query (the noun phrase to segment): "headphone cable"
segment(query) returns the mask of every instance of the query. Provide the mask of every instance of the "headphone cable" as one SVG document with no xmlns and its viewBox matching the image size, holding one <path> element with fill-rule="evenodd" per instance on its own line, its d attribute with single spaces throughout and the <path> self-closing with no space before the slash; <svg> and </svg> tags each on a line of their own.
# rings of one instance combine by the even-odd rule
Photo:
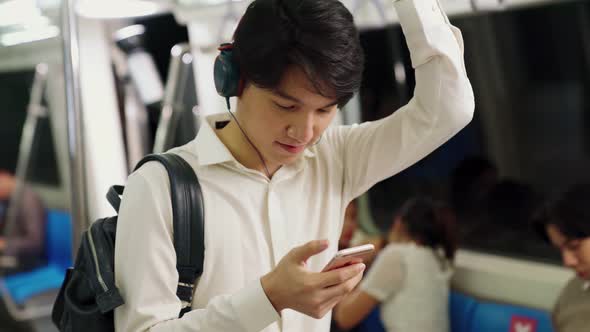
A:
<svg viewBox="0 0 590 332">
<path fill-rule="evenodd" d="M 239 123 L 237 119 L 233 113 L 231 112 L 230 108 L 228 107 L 228 111 L 231 116 L 234 120 L 238 126 L 240 130 L 249 143 L 254 149 L 258 155 L 263 165 L 269 180 L 271 179 L 271 176 L 267 166 L 262 155 L 250 139 Z M 229 106 L 229 97 L 228 99 L 228 106 Z"/>
</svg>

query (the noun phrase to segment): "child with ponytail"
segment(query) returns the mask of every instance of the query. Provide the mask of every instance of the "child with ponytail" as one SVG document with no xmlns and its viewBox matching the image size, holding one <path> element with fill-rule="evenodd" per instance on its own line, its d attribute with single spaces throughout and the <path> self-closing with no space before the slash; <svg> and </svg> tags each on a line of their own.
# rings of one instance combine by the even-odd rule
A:
<svg viewBox="0 0 590 332">
<path fill-rule="evenodd" d="M 388 238 L 388 244 L 380 253 L 358 289 L 346 296 L 334 311 L 334 318 L 338 326 L 343 329 L 349 329 L 355 326 L 367 316 L 377 305 L 381 305 L 381 319 L 388 332 L 449 332 L 448 300 L 450 278 L 452 274 L 452 264 L 456 249 L 454 216 L 451 210 L 442 204 L 425 197 L 417 197 L 406 201 L 395 216 Z"/>
</svg>

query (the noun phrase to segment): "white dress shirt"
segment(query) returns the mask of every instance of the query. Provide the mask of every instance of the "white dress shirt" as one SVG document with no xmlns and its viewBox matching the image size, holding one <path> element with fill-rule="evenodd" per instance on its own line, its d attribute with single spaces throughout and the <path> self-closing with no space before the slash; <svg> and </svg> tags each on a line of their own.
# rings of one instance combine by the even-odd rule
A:
<svg viewBox="0 0 590 332">
<path fill-rule="evenodd" d="M 449 284 L 452 271 L 441 257 L 430 248 L 410 243 L 406 244 L 390 244 L 380 252 L 361 284 L 361 289 L 379 301 L 381 319 L 388 332 L 449 332 L 450 322 L 448 305 L 449 291 Z"/>
<path fill-rule="evenodd" d="M 409 103 L 387 118 L 369 123 L 328 129 L 320 143 L 306 150 L 297 163 L 281 167 L 269 181 L 262 173 L 244 167 L 234 158 L 215 133 L 215 122 L 230 119 L 225 114 L 207 118 L 194 141 L 172 151 L 187 159 L 198 175 L 204 195 L 205 223 L 205 249 L 204 272 L 195 291 L 191 312 L 178 319 L 181 303 L 176 296 L 178 277 L 175 266 L 176 258 L 173 245 L 171 205 L 169 199 L 169 184 L 163 166 L 150 162 L 130 176 L 120 209 L 115 252 L 115 272 L 116 282 L 126 303 L 115 310 L 116 332 L 154 331 L 177 332 L 201 331 L 328 332 L 330 324 L 330 314 L 318 320 L 288 309 L 277 314 L 260 285 L 260 278 L 271 270 L 290 249 L 315 239 L 329 239 L 331 245 L 326 251 L 309 260 L 309 270 L 320 271 L 336 251 L 345 208 L 350 200 L 363 193 L 376 183 L 403 170 L 433 151 L 461 129 L 472 119 L 474 104 L 473 93 L 464 68 L 462 42 L 460 31 L 451 26 L 436 0 L 403 0 L 395 3 L 411 54 L 412 63 L 416 71 L 415 95 Z"/>
</svg>

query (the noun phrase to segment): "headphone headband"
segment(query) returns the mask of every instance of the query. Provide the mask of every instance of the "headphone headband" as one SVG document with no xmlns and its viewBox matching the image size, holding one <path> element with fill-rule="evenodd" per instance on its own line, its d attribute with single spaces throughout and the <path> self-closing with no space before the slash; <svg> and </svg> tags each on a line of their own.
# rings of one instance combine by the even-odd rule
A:
<svg viewBox="0 0 590 332">
<path fill-rule="evenodd" d="M 240 74 L 239 67 L 233 56 L 233 44 L 229 43 L 224 43 L 217 48 L 220 52 L 215 61 L 214 68 L 214 80 L 216 89 L 219 95 L 226 98 L 229 109 L 229 98 L 231 97 L 238 96 L 240 92 Z"/>
<path fill-rule="evenodd" d="M 224 51 L 231 50 L 229 51 L 233 50 L 233 44 L 231 43 L 222 43 L 218 48 L 219 51 Z"/>
</svg>

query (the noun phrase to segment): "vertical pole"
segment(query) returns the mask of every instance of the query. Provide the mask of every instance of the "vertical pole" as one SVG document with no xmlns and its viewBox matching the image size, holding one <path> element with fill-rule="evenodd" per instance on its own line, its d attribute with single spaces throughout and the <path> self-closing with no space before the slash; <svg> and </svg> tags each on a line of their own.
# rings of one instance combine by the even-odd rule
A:
<svg viewBox="0 0 590 332">
<path fill-rule="evenodd" d="M 71 180 L 71 208 L 73 219 L 73 244 L 75 253 L 79 245 L 82 232 L 89 226 L 87 202 L 84 149 L 82 111 L 80 84 L 78 31 L 77 18 L 75 11 L 75 0 L 64 0 L 63 3 L 61 19 L 62 23 L 62 35 L 64 59 L 67 125 L 68 146 Z"/>
</svg>

